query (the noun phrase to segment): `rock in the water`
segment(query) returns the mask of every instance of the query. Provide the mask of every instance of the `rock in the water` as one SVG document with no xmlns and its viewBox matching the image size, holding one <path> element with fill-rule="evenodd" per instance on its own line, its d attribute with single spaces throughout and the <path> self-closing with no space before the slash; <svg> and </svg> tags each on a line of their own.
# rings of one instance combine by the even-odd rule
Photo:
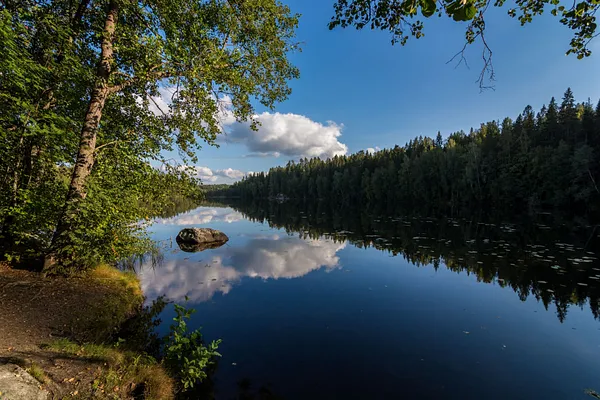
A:
<svg viewBox="0 0 600 400">
<path fill-rule="evenodd" d="M 222 244 L 226 243 L 230 239 L 222 232 L 209 228 L 186 228 L 181 230 L 177 236 L 175 240 L 179 243 L 202 244 Z"/>
<path fill-rule="evenodd" d="M 222 246 L 226 242 L 216 242 L 200 243 L 186 242 L 178 241 L 177 243 L 180 249 L 185 252 L 191 253 L 200 252 L 209 249 L 217 248 Z"/>
<path fill-rule="evenodd" d="M 21 400 L 25 399 L 30 400 L 47 400 L 49 396 L 49 392 L 41 388 L 40 383 L 22 368 L 14 364 L 0 364 L 0 399 L 5 400 Z"/>
</svg>

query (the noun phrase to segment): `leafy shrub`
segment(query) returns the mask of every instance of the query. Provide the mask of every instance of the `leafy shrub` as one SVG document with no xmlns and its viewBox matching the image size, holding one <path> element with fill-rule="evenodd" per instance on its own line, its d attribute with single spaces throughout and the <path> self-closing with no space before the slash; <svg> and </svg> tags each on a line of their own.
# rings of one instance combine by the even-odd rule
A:
<svg viewBox="0 0 600 400">
<path fill-rule="evenodd" d="M 205 346 L 200 329 L 188 332 L 186 322 L 195 310 L 176 304 L 174 304 L 176 316 L 174 322 L 171 326 L 169 335 L 165 339 L 166 341 L 164 349 L 164 360 L 167 367 L 180 381 L 184 391 L 194 387 L 195 384 L 200 383 L 207 378 L 206 369 L 215 363 L 216 358 L 222 355 L 216 351 L 221 340 L 212 341 L 208 346 Z"/>
</svg>

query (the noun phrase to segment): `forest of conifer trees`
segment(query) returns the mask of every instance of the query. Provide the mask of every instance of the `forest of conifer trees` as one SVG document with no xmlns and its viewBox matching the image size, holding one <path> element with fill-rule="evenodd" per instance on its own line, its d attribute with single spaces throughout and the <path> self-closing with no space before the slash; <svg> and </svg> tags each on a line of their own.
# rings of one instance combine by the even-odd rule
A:
<svg viewBox="0 0 600 400">
<path fill-rule="evenodd" d="M 269 172 L 252 175 L 224 190 L 213 192 L 208 196 L 225 195 L 251 200 L 271 198 L 280 194 L 290 198 L 305 201 L 323 200 L 342 206 L 357 206 L 397 213 L 413 212 L 454 214 L 474 210 L 505 215 L 516 215 L 558 211 L 596 219 L 600 212 L 600 101 L 596 107 L 589 101 L 576 104 L 572 91 L 568 88 L 559 105 L 554 98 L 536 114 L 530 105 L 513 120 L 509 118 L 485 123 L 467 133 L 460 131 L 451 134 L 444 140 L 440 132 L 433 138 L 419 136 L 405 145 L 370 153 L 362 151 L 348 156 L 339 156 L 326 160 L 315 158 L 289 162 L 286 166 L 271 168 Z"/>
</svg>

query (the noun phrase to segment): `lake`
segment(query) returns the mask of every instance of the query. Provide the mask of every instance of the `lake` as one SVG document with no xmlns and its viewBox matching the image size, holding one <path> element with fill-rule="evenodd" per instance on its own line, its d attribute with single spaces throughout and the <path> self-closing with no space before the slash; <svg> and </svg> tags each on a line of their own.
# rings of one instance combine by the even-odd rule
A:
<svg viewBox="0 0 600 400">
<path fill-rule="evenodd" d="M 409 398 L 442 399 L 591 399 L 586 389 L 600 390 L 600 263 L 598 259 L 599 228 L 551 226 L 540 221 L 526 226 L 456 219 L 426 219 L 415 217 L 370 216 L 315 207 L 305 208 L 270 203 L 266 206 L 205 206 L 168 218 L 158 218 L 150 230 L 162 249 L 165 258 L 158 266 L 143 265 L 140 271 L 142 285 L 149 301 L 163 295 L 174 301 L 195 308 L 190 328 L 201 327 L 206 340 L 221 338 L 221 358 L 208 390 L 215 399 L 388 399 Z M 222 247 L 195 253 L 180 252 L 174 237 L 184 227 L 211 227 L 225 232 L 231 240 Z M 165 334 L 174 314 L 171 306 L 163 312 L 160 331 Z"/>
</svg>

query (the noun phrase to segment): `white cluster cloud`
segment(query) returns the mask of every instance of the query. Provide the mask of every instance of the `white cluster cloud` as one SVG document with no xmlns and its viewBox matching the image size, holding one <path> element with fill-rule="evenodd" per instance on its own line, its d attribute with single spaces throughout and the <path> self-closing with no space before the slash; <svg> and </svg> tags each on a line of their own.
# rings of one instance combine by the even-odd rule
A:
<svg viewBox="0 0 600 400">
<path fill-rule="evenodd" d="M 228 183 L 242 179 L 244 176 L 255 173 L 251 171 L 247 173 L 240 170 L 230 168 L 214 170 L 208 167 L 204 166 L 185 166 L 183 165 L 178 167 L 180 170 L 185 171 L 207 183 L 213 183 L 220 178 L 225 179 Z"/>
<path fill-rule="evenodd" d="M 216 175 L 217 175 L 236 180 L 242 179 L 246 174 L 244 172 L 230 168 L 226 168 L 228 169 L 223 169 L 215 171 Z"/>
<path fill-rule="evenodd" d="M 371 148 L 372 147 L 365 149 L 367 150 L 365 150 L 367 154 L 373 154 L 381 150 L 380 147 L 376 146 L 377 147 Z"/>
<path fill-rule="evenodd" d="M 213 182 L 217 180 L 217 178 L 218 178 L 210 168 L 202 166 L 196 166 L 192 168 L 194 175 L 204 182 Z"/>
<path fill-rule="evenodd" d="M 144 292 L 151 300 L 163 294 L 173 301 L 183 301 L 187 295 L 192 302 L 208 301 L 217 291 L 227 295 L 237 281 L 244 277 L 267 279 L 296 278 L 323 267 L 329 270 L 341 267 L 337 253 L 347 245 L 327 240 L 304 240 L 297 237 L 288 237 L 280 238 L 276 236 L 268 238 L 260 237 L 251 238 L 244 246 L 231 248 L 223 247 L 201 254 L 211 255 L 200 260 L 193 260 L 187 257 L 183 259 L 171 260 L 156 268 L 142 268 L 140 276 Z"/>
<path fill-rule="evenodd" d="M 249 123 L 235 123 L 230 125 L 226 140 L 230 142 L 245 144 L 250 151 L 252 156 L 263 156 L 268 155 L 277 156 L 282 154 L 291 157 L 318 157 L 325 158 L 337 155 L 345 155 L 348 151 L 348 147 L 339 141 L 343 126 L 331 121 L 324 124 L 314 121 L 305 116 L 296 114 L 269 113 L 265 112 L 254 117 L 260 124 L 257 131 L 252 130 Z"/>
<path fill-rule="evenodd" d="M 258 130 L 252 130 L 250 122 L 237 122 L 232 111 L 232 102 L 230 97 L 225 96 L 218 99 L 218 113 L 217 117 L 226 136 L 225 141 L 245 145 L 250 152 L 247 157 L 279 157 L 283 155 L 290 157 L 319 157 L 324 158 L 347 154 L 348 148 L 344 143 L 340 142 L 343 126 L 332 121 L 328 121 L 324 124 L 313 120 L 306 116 L 292 113 L 272 113 L 266 112 L 252 116 L 259 123 Z M 160 87 L 158 96 L 151 98 L 149 110 L 157 115 L 168 114 L 170 105 L 176 89 L 172 87 Z"/>
</svg>

